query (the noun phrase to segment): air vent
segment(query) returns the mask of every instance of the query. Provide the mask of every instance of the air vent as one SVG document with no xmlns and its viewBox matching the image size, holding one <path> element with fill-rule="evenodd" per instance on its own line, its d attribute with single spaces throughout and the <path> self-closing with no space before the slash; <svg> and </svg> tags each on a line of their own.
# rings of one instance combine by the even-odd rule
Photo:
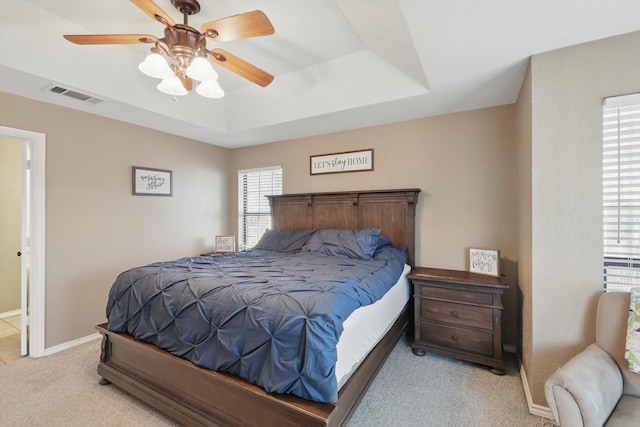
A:
<svg viewBox="0 0 640 427">
<path fill-rule="evenodd" d="M 67 88 L 56 85 L 51 85 L 48 89 L 49 92 L 60 95 L 65 96 L 84 102 L 95 104 L 99 103 L 104 102 L 104 100 L 91 95 Z"/>
</svg>

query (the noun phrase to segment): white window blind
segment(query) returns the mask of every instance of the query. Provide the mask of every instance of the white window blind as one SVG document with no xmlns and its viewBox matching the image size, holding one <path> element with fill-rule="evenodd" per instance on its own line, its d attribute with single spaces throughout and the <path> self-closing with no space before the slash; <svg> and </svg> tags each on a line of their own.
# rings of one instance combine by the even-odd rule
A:
<svg viewBox="0 0 640 427">
<path fill-rule="evenodd" d="M 604 290 L 627 290 L 634 286 L 640 286 L 640 94 L 606 98 L 603 109 L 603 212 L 604 246 Z"/>
<path fill-rule="evenodd" d="M 282 194 L 282 171 L 281 166 L 267 168 L 238 171 L 238 210 L 239 214 L 238 223 L 238 233 L 240 250 L 252 247 L 256 244 L 266 229 L 270 228 L 270 207 L 267 195 Z"/>
</svg>

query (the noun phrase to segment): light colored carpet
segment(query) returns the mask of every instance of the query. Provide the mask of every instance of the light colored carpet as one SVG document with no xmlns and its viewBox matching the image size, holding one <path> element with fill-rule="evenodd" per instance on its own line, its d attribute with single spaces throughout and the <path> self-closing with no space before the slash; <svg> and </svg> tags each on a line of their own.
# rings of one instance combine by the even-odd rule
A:
<svg viewBox="0 0 640 427">
<path fill-rule="evenodd" d="M 409 340 L 405 337 L 395 347 L 350 420 L 349 427 L 445 426 L 452 427 L 503 427 L 544 427 L 552 425 L 552 421 L 529 414 L 519 371 L 514 354 L 506 354 L 507 372 L 502 376 L 494 375 L 485 367 L 429 353 L 419 358 L 412 353 Z"/>
<path fill-rule="evenodd" d="M 407 339 L 403 338 L 395 348 L 350 421 L 349 427 L 398 426 L 542 426 L 545 420 L 529 414 L 519 374 L 514 360 L 510 358 L 506 376 L 495 376 L 485 368 L 448 358 L 429 354 L 422 357 L 413 356 Z M 112 385 L 99 385 L 96 370 L 100 349 L 100 341 L 95 341 L 47 357 L 36 359 L 25 358 L 0 368 L 0 427 L 72 426 L 177 426 L 173 421 Z"/>
</svg>

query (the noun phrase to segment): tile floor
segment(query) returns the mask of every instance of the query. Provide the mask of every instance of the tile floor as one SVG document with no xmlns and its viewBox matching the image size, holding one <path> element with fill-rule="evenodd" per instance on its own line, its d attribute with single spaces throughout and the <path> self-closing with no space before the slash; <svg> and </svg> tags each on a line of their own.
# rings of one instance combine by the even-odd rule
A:
<svg viewBox="0 0 640 427">
<path fill-rule="evenodd" d="M 0 319 L 0 367 L 4 366 L 13 361 L 20 359 L 20 326 L 21 316 L 17 315 Z"/>
</svg>

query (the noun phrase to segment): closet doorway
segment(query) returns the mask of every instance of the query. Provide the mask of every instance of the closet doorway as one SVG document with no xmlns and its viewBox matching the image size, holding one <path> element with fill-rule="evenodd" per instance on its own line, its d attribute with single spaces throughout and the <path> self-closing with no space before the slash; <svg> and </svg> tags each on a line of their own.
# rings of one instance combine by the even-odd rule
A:
<svg viewBox="0 0 640 427">
<path fill-rule="evenodd" d="M 13 266 L 15 261 L 19 259 L 20 271 L 19 309 L 14 312 L 19 313 L 20 319 L 16 324 L 20 327 L 20 354 L 35 357 L 43 356 L 45 352 L 44 317 L 45 299 L 45 241 L 45 135 L 40 133 L 0 126 L 0 137 L 4 143 L 12 145 L 10 152 L 19 152 L 19 159 L 9 160 L 19 162 L 20 174 L 19 184 L 20 213 L 19 226 L 20 238 L 8 243 L 11 247 L 3 251 L 3 265 Z M 14 144 L 20 145 L 19 150 L 15 150 Z"/>
</svg>

